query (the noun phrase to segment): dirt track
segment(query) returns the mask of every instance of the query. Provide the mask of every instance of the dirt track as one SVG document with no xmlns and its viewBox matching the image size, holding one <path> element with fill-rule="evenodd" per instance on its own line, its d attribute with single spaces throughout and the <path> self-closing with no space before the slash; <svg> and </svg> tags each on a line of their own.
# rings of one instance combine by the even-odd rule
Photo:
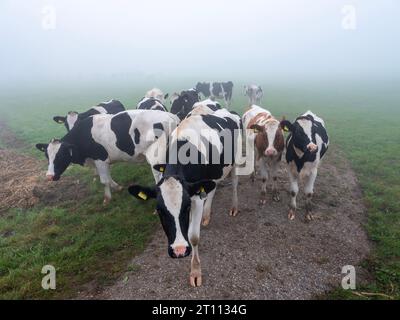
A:
<svg viewBox="0 0 400 320">
<path fill-rule="evenodd" d="M 189 276 L 190 258 L 174 260 L 167 256 L 167 241 L 160 227 L 146 251 L 132 260 L 130 266 L 131 271 L 122 276 L 118 282 L 102 291 L 85 292 L 78 298 L 111 299 L 309 299 L 339 286 L 341 282 L 341 268 L 345 265 L 356 265 L 369 253 L 369 243 L 362 225 L 365 220 L 365 211 L 356 179 L 347 162 L 333 147 L 323 163 L 317 179 L 314 212 L 316 219 L 310 223 L 304 223 L 304 197 L 299 197 L 300 210 L 295 221 L 288 222 L 287 213 L 289 196 L 287 190 L 287 177 L 283 164 L 280 171 L 280 183 L 281 203 L 270 203 L 260 208 L 258 202 L 259 182 L 252 184 L 248 177 L 242 177 L 239 189 L 241 213 L 235 218 L 228 216 L 231 190 L 229 185 L 219 189 L 215 198 L 211 223 L 201 230 L 200 252 L 203 274 L 203 287 L 193 288 L 189 286 Z M 357 267 L 358 279 L 362 278 L 363 270 Z"/>
</svg>

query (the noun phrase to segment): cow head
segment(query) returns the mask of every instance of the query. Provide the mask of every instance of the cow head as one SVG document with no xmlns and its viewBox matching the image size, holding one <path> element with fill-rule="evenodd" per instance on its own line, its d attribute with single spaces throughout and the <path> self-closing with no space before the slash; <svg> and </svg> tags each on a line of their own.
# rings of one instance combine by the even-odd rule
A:
<svg viewBox="0 0 400 320">
<path fill-rule="evenodd" d="M 284 139 L 282 130 L 279 121 L 271 117 L 264 122 L 263 125 L 258 124 L 254 124 L 249 127 L 257 133 L 255 142 L 258 149 L 263 152 L 263 156 L 272 157 L 276 156 L 282 152 L 284 148 Z"/>
<path fill-rule="evenodd" d="M 56 123 L 60 124 L 64 124 L 67 129 L 67 131 L 70 131 L 78 120 L 78 113 L 74 111 L 69 111 L 71 112 L 68 112 L 67 116 L 63 117 L 64 116 L 54 116 L 53 119 Z"/>
<path fill-rule="evenodd" d="M 198 102 L 199 102 L 199 96 L 197 91 L 195 90 L 185 90 L 187 91 L 182 91 L 181 94 L 174 93 L 171 98 L 171 113 L 175 114 L 180 118 L 178 119 L 183 120 L 192 109 L 194 104 Z"/>
<path fill-rule="evenodd" d="M 300 117 L 293 123 L 287 120 L 282 120 L 280 125 L 284 131 L 291 132 L 292 136 L 292 140 L 295 148 L 299 149 L 301 152 L 305 153 L 309 152 L 314 153 L 318 151 L 318 147 L 315 143 L 312 138 L 313 122 L 311 118 L 307 117 Z"/>
<path fill-rule="evenodd" d="M 210 84 L 205 82 L 198 82 L 195 88 L 198 93 L 202 93 L 206 98 L 211 96 L 210 88 Z"/>
<path fill-rule="evenodd" d="M 190 213 L 192 209 L 192 203 L 191 198 L 196 195 L 203 197 L 215 188 L 215 182 L 207 180 L 194 183 L 186 183 L 183 178 L 179 176 L 164 176 L 155 187 L 150 188 L 137 185 L 133 185 L 129 187 L 129 193 L 140 200 L 156 199 L 157 206 L 156 208 L 164 231 L 168 240 L 168 253 L 171 258 L 182 258 L 188 256 L 191 252 L 191 248 L 188 237 L 190 217 Z"/>
<path fill-rule="evenodd" d="M 64 171 L 65 171 L 72 161 L 73 157 L 74 147 L 67 143 L 57 139 L 52 139 L 49 144 L 36 144 L 36 148 L 41 151 L 45 153 L 46 157 L 48 160 L 48 169 L 46 174 L 48 181 L 55 181 L 59 180 Z"/>
</svg>

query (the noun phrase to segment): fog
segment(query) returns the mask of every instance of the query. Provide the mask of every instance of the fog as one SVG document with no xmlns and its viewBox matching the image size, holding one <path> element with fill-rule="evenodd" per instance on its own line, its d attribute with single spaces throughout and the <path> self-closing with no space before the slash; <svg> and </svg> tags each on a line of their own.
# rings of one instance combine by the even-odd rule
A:
<svg viewBox="0 0 400 320">
<path fill-rule="evenodd" d="M 278 79 L 293 78 L 351 77 L 355 78 L 380 77 L 391 78 L 400 74 L 400 28 L 398 20 L 400 4 L 397 0 L 282 0 L 278 1 L 262 0 L 204 0 L 200 1 L 176 0 L 131 1 L 125 0 L 1 0 L 0 5 L 0 37 L 1 41 L 0 60 L 0 83 L 4 86 L 12 84 L 84 80 L 112 76 L 121 76 L 167 78 L 196 78 L 208 80 L 224 80 L 229 77 L 244 77 L 248 79 L 274 78 Z"/>
</svg>

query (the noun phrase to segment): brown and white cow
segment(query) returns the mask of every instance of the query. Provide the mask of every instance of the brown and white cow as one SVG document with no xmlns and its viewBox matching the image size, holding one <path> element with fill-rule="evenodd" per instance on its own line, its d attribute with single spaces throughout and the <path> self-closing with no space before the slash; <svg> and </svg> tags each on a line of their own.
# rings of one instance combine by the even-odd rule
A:
<svg viewBox="0 0 400 320">
<path fill-rule="evenodd" d="M 161 90 L 157 88 L 150 89 L 152 90 L 147 91 L 144 98 L 153 98 L 158 100 L 162 103 L 160 104 L 164 104 L 166 99 L 167 99 L 169 95 L 168 93 L 164 95 L 164 94 Z"/>
<path fill-rule="evenodd" d="M 284 147 L 284 140 L 283 131 L 280 126 L 280 121 L 274 118 L 269 111 L 256 105 L 251 105 L 242 117 L 243 125 L 246 130 L 246 142 L 251 144 L 254 140 L 255 148 L 255 162 L 257 162 L 259 167 L 262 179 L 261 195 L 260 204 L 266 204 L 266 190 L 267 180 L 270 176 L 272 179 L 272 187 L 273 193 L 271 198 L 275 201 L 280 201 L 279 194 L 277 187 L 277 175 L 279 163 L 281 160 Z M 254 167 L 252 179 L 254 180 L 256 172 Z"/>
</svg>

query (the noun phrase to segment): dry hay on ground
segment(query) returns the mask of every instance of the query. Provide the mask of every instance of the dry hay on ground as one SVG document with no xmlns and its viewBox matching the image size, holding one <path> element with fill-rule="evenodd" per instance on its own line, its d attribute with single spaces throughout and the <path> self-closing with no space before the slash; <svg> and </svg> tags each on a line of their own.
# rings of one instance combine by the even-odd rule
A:
<svg viewBox="0 0 400 320">
<path fill-rule="evenodd" d="M 31 207 L 37 203 L 39 199 L 33 195 L 33 191 L 38 181 L 39 175 L 41 172 L 40 167 L 37 160 L 27 156 L 18 154 L 15 151 L 0 149 L 0 181 L 1 185 L 0 192 L 0 212 L 4 211 L 10 208 L 20 207 L 24 208 Z"/>
</svg>

